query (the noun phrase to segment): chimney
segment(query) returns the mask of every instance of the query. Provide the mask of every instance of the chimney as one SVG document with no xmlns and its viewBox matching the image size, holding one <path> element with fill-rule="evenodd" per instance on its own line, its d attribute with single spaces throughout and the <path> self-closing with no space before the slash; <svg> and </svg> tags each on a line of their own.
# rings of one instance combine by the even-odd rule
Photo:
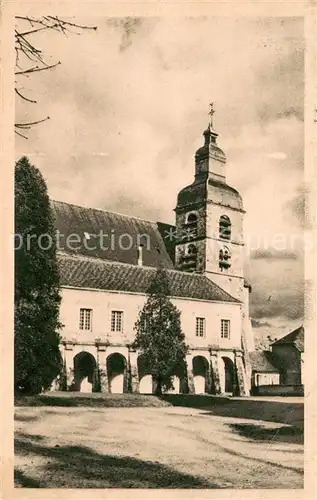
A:
<svg viewBox="0 0 317 500">
<path fill-rule="evenodd" d="M 141 243 L 138 247 L 138 266 L 143 266 L 143 246 Z"/>
</svg>

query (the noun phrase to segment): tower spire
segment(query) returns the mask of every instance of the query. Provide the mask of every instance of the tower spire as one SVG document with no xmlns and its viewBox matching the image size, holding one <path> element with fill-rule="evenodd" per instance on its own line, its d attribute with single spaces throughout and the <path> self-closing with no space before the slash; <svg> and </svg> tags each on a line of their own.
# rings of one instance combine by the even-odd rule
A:
<svg viewBox="0 0 317 500">
<path fill-rule="evenodd" d="M 208 114 L 209 114 L 210 117 L 209 122 L 209 126 L 210 130 L 212 130 L 214 129 L 213 124 L 213 115 L 215 114 L 214 103 L 215 102 L 212 102 L 208 105 L 210 106 L 210 110 Z"/>
</svg>

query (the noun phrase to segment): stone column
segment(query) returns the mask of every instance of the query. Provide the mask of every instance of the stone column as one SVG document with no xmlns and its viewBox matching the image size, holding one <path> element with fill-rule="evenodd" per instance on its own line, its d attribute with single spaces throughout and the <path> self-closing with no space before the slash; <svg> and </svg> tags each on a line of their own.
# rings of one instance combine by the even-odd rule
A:
<svg viewBox="0 0 317 500">
<path fill-rule="evenodd" d="M 156 392 L 157 385 L 157 381 L 153 378 L 155 377 L 152 377 L 152 394 L 155 394 Z"/>
<path fill-rule="evenodd" d="M 123 379 L 123 393 L 127 393 L 131 392 L 130 383 L 131 378 L 130 375 L 130 368 L 129 351 L 127 347 L 126 352 L 127 353 L 123 355 L 125 359 L 125 363 Z"/>
<path fill-rule="evenodd" d="M 218 356 L 218 352 L 216 351 L 211 351 L 210 354 L 210 367 L 212 375 L 213 387 L 212 389 L 214 394 L 221 394 L 220 378 L 219 373 Z"/>
<path fill-rule="evenodd" d="M 139 393 L 139 377 L 138 372 L 137 359 L 138 355 L 136 351 L 129 351 L 129 375 L 130 381 L 129 386 L 131 390 L 132 393 Z"/>
<path fill-rule="evenodd" d="M 246 377 L 246 373 L 243 361 L 243 353 L 238 351 L 236 352 L 235 353 L 235 362 L 236 374 L 238 394 L 240 396 L 248 396 L 250 395 L 249 390 L 249 384 L 247 384 Z"/>
<path fill-rule="evenodd" d="M 189 394 L 195 394 L 194 376 L 193 373 L 193 357 L 195 357 L 191 354 L 188 354 L 187 356 L 186 354 L 187 373 L 188 386 L 188 390 Z"/>
<path fill-rule="evenodd" d="M 106 358 L 107 360 L 106 349 L 106 345 L 100 344 L 98 344 L 97 349 L 97 357 L 98 369 L 99 381 L 100 391 L 103 393 L 108 393 L 109 391 L 109 387 L 107 369 Z"/>
<path fill-rule="evenodd" d="M 107 368 L 105 364 L 101 367 L 99 367 L 99 375 L 100 389 L 102 393 L 108 393 L 109 391 L 109 384 L 108 379 Z"/>
<path fill-rule="evenodd" d="M 207 395 L 208 394 L 212 394 L 212 371 L 211 362 L 212 361 L 208 362 L 208 366 L 206 374 L 206 380 L 205 385 Z"/>
<path fill-rule="evenodd" d="M 66 382 L 67 390 L 71 390 L 74 382 L 74 363 L 73 348 L 73 344 L 71 343 L 65 343 L 64 356 L 65 365 L 66 371 Z"/>
</svg>

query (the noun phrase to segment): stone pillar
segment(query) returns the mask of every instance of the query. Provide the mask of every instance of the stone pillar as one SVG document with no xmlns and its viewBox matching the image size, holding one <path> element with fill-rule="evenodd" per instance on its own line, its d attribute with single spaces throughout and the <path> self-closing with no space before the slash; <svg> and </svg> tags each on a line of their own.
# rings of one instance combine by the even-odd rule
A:
<svg viewBox="0 0 317 500">
<path fill-rule="evenodd" d="M 109 385 L 108 378 L 107 369 L 106 365 L 101 366 L 103 367 L 99 367 L 99 373 L 100 391 L 103 393 L 108 393 L 109 391 Z"/>
<path fill-rule="evenodd" d="M 136 351 L 129 351 L 129 379 L 130 377 L 129 383 L 129 387 L 132 393 L 139 393 L 139 379 L 137 362 L 137 358 L 138 356 Z"/>
<path fill-rule="evenodd" d="M 130 381 L 131 380 L 130 373 L 130 367 L 129 352 L 127 347 L 126 355 L 123 355 L 125 359 L 125 363 L 123 381 L 123 393 L 127 393 L 131 392 Z"/>
<path fill-rule="evenodd" d="M 152 378 L 152 394 L 155 394 L 156 392 L 157 386 L 157 382 L 154 378 L 153 376 Z"/>
<path fill-rule="evenodd" d="M 187 356 L 186 354 L 187 373 L 188 386 L 188 390 L 189 394 L 195 394 L 194 376 L 193 373 L 193 356 L 192 354 L 188 354 Z"/>
<path fill-rule="evenodd" d="M 220 378 L 219 374 L 218 355 L 217 351 L 211 351 L 210 354 L 210 367 L 212 375 L 212 379 L 213 383 L 212 392 L 215 394 L 221 394 Z"/>
<path fill-rule="evenodd" d="M 102 344 L 98 344 L 97 347 L 97 359 L 98 367 L 99 383 L 100 391 L 103 393 L 108 393 L 109 391 L 109 387 L 107 369 L 106 358 L 107 360 L 106 351 L 106 345 Z"/>
<path fill-rule="evenodd" d="M 73 348 L 73 344 L 71 343 L 65 343 L 64 357 L 66 372 L 66 382 L 67 390 L 71 390 L 74 382 L 74 363 Z"/>
<path fill-rule="evenodd" d="M 235 352 L 235 363 L 236 373 L 237 383 L 238 395 L 241 396 L 249 396 L 250 394 L 249 389 L 246 378 L 246 373 L 243 361 L 243 353 L 238 351 L 239 352 Z"/>
<path fill-rule="evenodd" d="M 211 362 L 212 361 L 208 362 L 208 366 L 206 374 L 206 381 L 205 386 L 207 395 L 208 394 L 212 394 L 212 371 Z"/>
</svg>

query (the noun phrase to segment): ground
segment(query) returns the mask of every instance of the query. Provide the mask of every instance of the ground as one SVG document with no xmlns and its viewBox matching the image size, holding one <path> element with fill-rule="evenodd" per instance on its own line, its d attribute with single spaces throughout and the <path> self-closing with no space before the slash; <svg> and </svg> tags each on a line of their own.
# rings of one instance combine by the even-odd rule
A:
<svg viewBox="0 0 317 500">
<path fill-rule="evenodd" d="M 227 403 L 214 401 L 206 409 L 172 406 L 154 407 L 131 407 L 121 408 L 46 406 L 24 406 L 16 408 L 15 479 L 17 486 L 52 488 L 262 488 L 303 488 L 303 438 L 301 417 L 303 404 L 263 401 L 254 400 L 231 401 Z M 255 407 L 260 409 L 256 416 Z"/>
</svg>

